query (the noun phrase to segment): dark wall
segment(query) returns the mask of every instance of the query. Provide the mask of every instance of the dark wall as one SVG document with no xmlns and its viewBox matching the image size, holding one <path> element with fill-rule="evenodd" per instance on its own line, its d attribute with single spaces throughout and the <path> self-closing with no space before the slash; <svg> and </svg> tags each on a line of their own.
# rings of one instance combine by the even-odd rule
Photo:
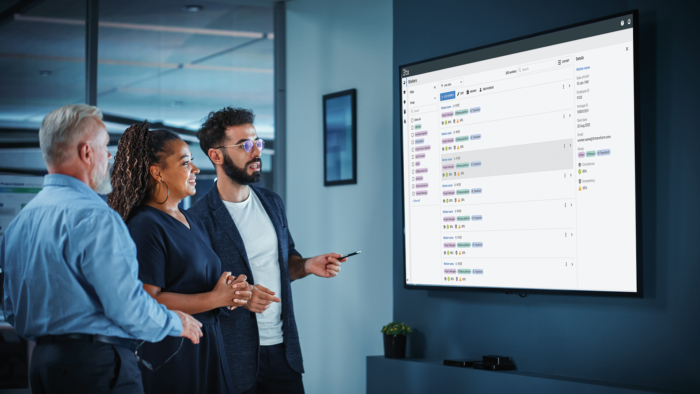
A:
<svg viewBox="0 0 700 394">
<path fill-rule="evenodd" d="M 394 69 L 404 64 L 634 9 L 640 10 L 641 130 L 642 139 L 644 299 L 587 296 L 531 295 L 526 298 L 498 293 L 410 290 L 403 289 L 402 204 L 394 203 L 394 318 L 416 328 L 409 340 L 410 356 L 441 360 L 450 357 L 475 358 L 485 354 L 500 354 L 513 357 L 520 370 L 562 375 L 663 388 L 700 391 L 700 295 L 700 229 L 700 128 L 698 122 L 700 111 L 700 2 L 652 1 L 485 1 L 408 0 L 394 2 Z M 398 77 L 394 81 L 394 201 L 401 202 Z"/>
</svg>

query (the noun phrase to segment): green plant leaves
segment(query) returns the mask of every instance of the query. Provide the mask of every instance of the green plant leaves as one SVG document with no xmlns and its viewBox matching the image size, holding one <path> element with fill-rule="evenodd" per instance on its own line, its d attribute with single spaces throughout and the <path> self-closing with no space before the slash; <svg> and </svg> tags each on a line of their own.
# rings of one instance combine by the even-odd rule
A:
<svg viewBox="0 0 700 394">
<path fill-rule="evenodd" d="M 387 335 L 406 335 L 412 332 L 411 328 L 403 323 L 396 322 L 392 322 L 387 325 L 383 326 L 381 332 Z"/>
</svg>

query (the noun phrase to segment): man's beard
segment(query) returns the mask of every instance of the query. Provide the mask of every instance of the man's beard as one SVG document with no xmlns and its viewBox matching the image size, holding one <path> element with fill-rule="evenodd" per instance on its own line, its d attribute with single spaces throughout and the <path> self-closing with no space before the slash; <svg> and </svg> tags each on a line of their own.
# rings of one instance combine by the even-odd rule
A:
<svg viewBox="0 0 700 394">
<path fill-rule="evenodd" d="M 244 168 L 240 168 L 235 165 L 226 152 L 224 152 L 224 163 L 223 168 L 226 175 L 232 180 L 241 185 L 248 185 L 260 181 L 261 177 L 262 163 L 259 157 L 247 163 Z M 255 172 L 251 175 L 247 175 L 247 168 L 252 164 L 258 162 L 260 170 Z"/>
<path fill-rule="evenodd" d="M 113 189 L 111 183 L 110 170 L 111 166 L 109 163 L 104 174 L 100 174 L 96 169 L 92 172 L 91 177 L 91 182 L 93 185 L 93 189 L 97 194 L 105 195 L 111 193 Z"/>
</svg>

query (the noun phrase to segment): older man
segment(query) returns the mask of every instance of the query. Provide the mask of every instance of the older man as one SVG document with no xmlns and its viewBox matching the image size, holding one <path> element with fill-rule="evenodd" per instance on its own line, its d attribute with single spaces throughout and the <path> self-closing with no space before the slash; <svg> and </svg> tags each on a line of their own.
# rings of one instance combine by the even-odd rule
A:
<svg viewBox="0 0 700 394">
<path fill-rule="evenodd" d="M 201 324 L 185 313 L 169 311 L 146 293 L 137 277 L 138 270 L 135 246 L 123 221 L 98 195 L 110 193 L 108 135 L 99 109 L 86 105 L 70 105 L 57 109 L 46 116 L 39 131 L 41 150 L 50 174 L 45 177 L 43 190 L 29 203 L 9 225 L 0 244 L 0 265 L 5 273 L 3 306 L 8 322 L 13 325 L 20 336 L 37 342 L 30 368 L 30 382 L 34 393 L 55 392 L 100 392 L 143 393 L 140 373 L 134 353 L 139 343 L 136 339 L 156 342 L 168 335 L 186 337 L 195 343 L 199 342 Z"/>
</svg>

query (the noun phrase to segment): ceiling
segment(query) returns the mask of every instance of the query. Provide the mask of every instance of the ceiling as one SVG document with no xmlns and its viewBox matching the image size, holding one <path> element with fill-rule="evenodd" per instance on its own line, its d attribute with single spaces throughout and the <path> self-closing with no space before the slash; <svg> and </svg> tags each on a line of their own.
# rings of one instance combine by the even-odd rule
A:
<svg viewBox="0 0 700 394">
<path fill-rule="evenodd" d="M 185 129 L 196 130 L 209 112 L 230 105 L 253 109 L 256 114 L 256 126 L 260 137 L 274 139 L 274 114 L 273 1 L 197 1 L 203 8 L 197 12 L 183 12 L 184 2 L 144 0 L 103 1 L 99 5 L 100 24 L 98 46 L 98 106 L 104 113 L 139 120 L 143 119 Z M 85 99 L 85 0 L 51 0 L 43 2 L 0 26 L 0 129 L 7 131 L 0 136 L 0 143 L 19 136 L 22 129 L 37 129 L 44 116 L 53 109 L 71 103 L 83 103 Z M 108 124 L 111 133 L 123 131 L 124 125 Z M 0 11 L 7 9 L 16 2 L 0 0 Z"/>
</svg>

